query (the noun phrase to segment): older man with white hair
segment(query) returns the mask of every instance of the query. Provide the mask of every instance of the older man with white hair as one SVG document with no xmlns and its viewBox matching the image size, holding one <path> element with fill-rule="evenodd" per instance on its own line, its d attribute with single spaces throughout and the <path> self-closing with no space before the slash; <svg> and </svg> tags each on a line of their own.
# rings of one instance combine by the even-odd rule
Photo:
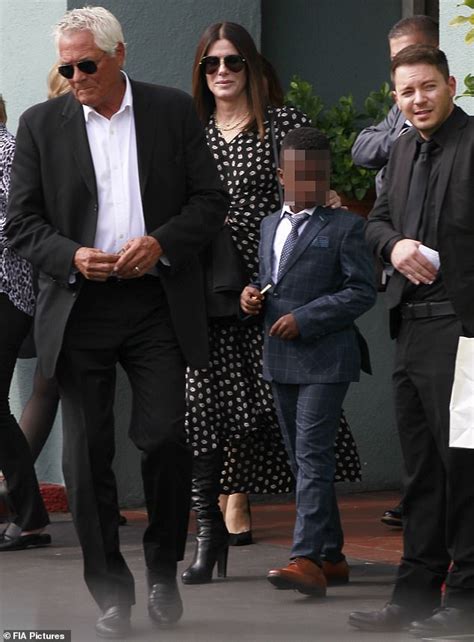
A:
<svg viewBox="0 0 474 642">
<path fill-rule="evenodd" d="M 64 471 L 72 511 L 84 556 L 85 580 L 102 613 L 96 624 L 97 635 L 108 638 L 126 636 L 130 629 L 130 609 L 135 600 L 134 581 L 119 548 L 117 491 L 112 466 L 114 451 L 113 403 L 117 362 L 122 365 L 130 380 L 133 396 L 130 437 L 142 453 L 142 472 L 149 523 L 143 538 L 149 585 L 148 613 L 157 625 L 169 625 L 181 618 L 182 606 L 176 582 L 176 567 L 184 552 L 190 500 L 191 462 L 184 431 L 185 398 L 184 379 L 186 364 L 204 368 L 208 360 L 205 308 L 198 254 L 223 223 L 228 205 L 190 97 L 177 90 L 131 81 L 123 71 L 125 48 L 121 25 L 109 11 L 98 6 L 68 11 L 55 28 L 60 73 L 70 82 L 70 94 L 30 108 L 20 120 L 12 179 L 8 234 L 13 247 L 40 270 L 35 336 L 43 374 L 57 377 L 62 398 L 64 421 Z"/>
</svg>

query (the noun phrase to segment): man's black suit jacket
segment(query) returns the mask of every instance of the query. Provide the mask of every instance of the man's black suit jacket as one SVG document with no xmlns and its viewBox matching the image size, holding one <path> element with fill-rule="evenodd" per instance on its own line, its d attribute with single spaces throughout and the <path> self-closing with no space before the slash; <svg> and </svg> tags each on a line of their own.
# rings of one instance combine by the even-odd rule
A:
<svg viewBox="0 0 474 642">
<path fill-rule="evenodd" d="M 40 271 L 35 330 L 36 345 L 43 372 L 47 376 L 53 376 L 66 324 L 80 288 L 70 287 L 75 252 L 80 246 L 93 247 L 96 229 L 98 206 L 96 182 L 86 131 L 82 105 L 70 94 L 32 107 L 23 114 L 18 130 L 16 155 L 13 163 L 7 229 L 8 238 L 19 254 L 29 260 Z M 158 262 L 158 272 L 165 291 L 178 340 L 187 362 L 196 367 L 206 366 L 208 359 L 206 322 L 198 253 L 221 226 L 227 213 L 228 199 L 219 179 L 191 98 L 178 90 L 131 81 L 136 134 L 140 184 L 146 231 L 157 239 L 170 263 L 170 268 Z"/>
<path fill-rule="evenodd" d="M 467 335 L 474 336 L 474 117 L 469 117 L 460 107 L 456 107 L 451 115 L 454 132 L 442 150 L 442 157 L 435 198 L 436 208 L 432 215 L 436 217 L 442 277 L 451 301 Z M 380 256 L 385 245 L 389 242 L 404 239 L 402 231 L 411 172 L 415 158 L 417 133 L 414 128 L 395 142 L 391 153 L 383 188 L 368 219 L 366 236 L 370 246 Z M 391 308 L 390 285 L 395 288 L 397 280 L 406 280 L 400 273 L 396 271 L 387 290 L 386 297 Z"/>
</svg>

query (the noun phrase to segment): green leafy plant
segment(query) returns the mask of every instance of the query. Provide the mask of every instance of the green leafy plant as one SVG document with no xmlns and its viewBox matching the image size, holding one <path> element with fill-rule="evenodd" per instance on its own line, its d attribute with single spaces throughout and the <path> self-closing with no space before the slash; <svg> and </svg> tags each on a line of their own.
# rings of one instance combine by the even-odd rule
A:
<svg viewBox="0 0 474 642">
<path fill-rule="evenodd" d="M 384 83 L 380 90 L 371 92 L 364 102 L 365 113 L 359 113 L 355 107 L 352 95 L 342 96 L 333 107 L 325 108 L 320 97 L 314 94 L 311 84 L 295 75 L 290 84 L 290 88 L 286 96 L 285 102 L 296 107 L 308 115 L 313 126 L 324 132 L 329 139 L 331 150 L 332 165 L 331 186 L 339 193 L 344 193 L 347 197 L 362 200 L 366 195 L 368 191 L 373 190 L 376 172 L 354 165 L 351 155 L 351 149 L 356 137 L 368 120 L 373 123 L 380 122 L 386 115 L 392 104 L 391 92 L 388 83 Z"/>
<path fill-rule="evenodd" d="M 467 44 L 470 45 L 474 44 L 474 0 L 465 0 L 456 6 L 466 6 L 473 10 L 472 14 L 468 16 L 459 15 L 452 19 L 449 24 L 452 26 L 468 25 L 470 27 L 465 35 L 464 39 Z M 463 93 L 455 98 L 466 97 L 474 97 L 474 74 L 468 74 L 464 79 L 465 89 Z"/>
<path fill-rule="evenodd" d="M 392 91 L 388 82 L 384 82 L 378 91 L 373 91 L 369 94 L 364 103 L 365 115 L 374 123 L 380 122 L 386 115 L 393 103 Z"/>
<path fill-rule="evenodd" d="M 463 93 L 456 97 L 474 97 L 474 75 L 472 74 L 468 74 L 464 79 L 465 89 Z"/>
</svg>

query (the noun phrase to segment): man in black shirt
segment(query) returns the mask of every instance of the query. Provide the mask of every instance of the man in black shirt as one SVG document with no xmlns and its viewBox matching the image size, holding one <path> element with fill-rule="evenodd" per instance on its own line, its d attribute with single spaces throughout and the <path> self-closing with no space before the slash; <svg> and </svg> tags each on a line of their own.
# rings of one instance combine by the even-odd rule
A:
<svg viewBox="0 0 474 642">
<path fill-rule="evenodd" d="M 361 131 L 355 141 L 351 151 L 352 157 L 355 164 L 366 168 L 379 170 L 376 179 L 376 191 L 378 196 L 382 188 L 383 180 L 391 149 L 398 137 L 407 132 L 411 125 L 396 104 L 394 104 L 383 121 L 377 124 L 369 126 Z M 438 25 L 431 17 L 424 15 L 415 15 L 398 21 L 390 30 L 388 34 L 388 41 L 391 61 L 405 47 L 415 44 L 426 44 L 437 48 L 439 43 Z M 398 505 L 384 511 L 381 521 L 389 527 L 402 527 L 402 500 Z"/>
<path fill-rule="evenodd" d="M 427 45 L 412 45 L 400 52 L 391 63 L 397 105 L 413 126 L 393 147 L 383 187 L 368 221 L 367 239 L 374 251 L 392 264 L 395 270 L 386 292 L 392 336 L 398 338 L 393 379 L 396 411 L 405 468 L 404 525 L 404 549 L 391 602 L 379 611 L 351 613 L 349 623 L 357 628 L 369 631 L 399 630 L 409 625 L 412 634 L 421 637 L 439 634 L 456 634 L 474 631 L 474 485 L 472 481 L 474 450 L 449 447 L 449 407 L 459 335 L 474 336 L 474 219 L 472 212 L 474 197 L 474 120 L 453 104 L 455 81 L 450 75 L 444 53 Z M 443 582 L 447 582 L 443 608 L 439 609 Z"/>
</svg>

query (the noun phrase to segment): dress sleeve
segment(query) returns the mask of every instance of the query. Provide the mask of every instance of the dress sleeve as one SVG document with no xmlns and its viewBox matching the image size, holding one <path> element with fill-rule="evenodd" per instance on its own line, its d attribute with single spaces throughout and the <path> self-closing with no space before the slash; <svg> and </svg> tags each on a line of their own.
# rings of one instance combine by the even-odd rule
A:
<svg viewBox="0 0 474 642">
<path fill-rule="evenodd" d="M 13 136 L 8 136 L 5 140 L 0 156 L 0 196 L 7 201 L 9 192 L 11 168 L 15 149 L 15 141 Z"/>
<path fill-rule="evenodd" d="M 2 249 L 7 246 L 7 241 L 4 232 L 5 218 L 10 186 L 10 178 L 11 170 L 15 148 L 15 139 L 7 133 L 5 137 L 2 141 L 0 156 L 0 246 Z"/>
</svg>

